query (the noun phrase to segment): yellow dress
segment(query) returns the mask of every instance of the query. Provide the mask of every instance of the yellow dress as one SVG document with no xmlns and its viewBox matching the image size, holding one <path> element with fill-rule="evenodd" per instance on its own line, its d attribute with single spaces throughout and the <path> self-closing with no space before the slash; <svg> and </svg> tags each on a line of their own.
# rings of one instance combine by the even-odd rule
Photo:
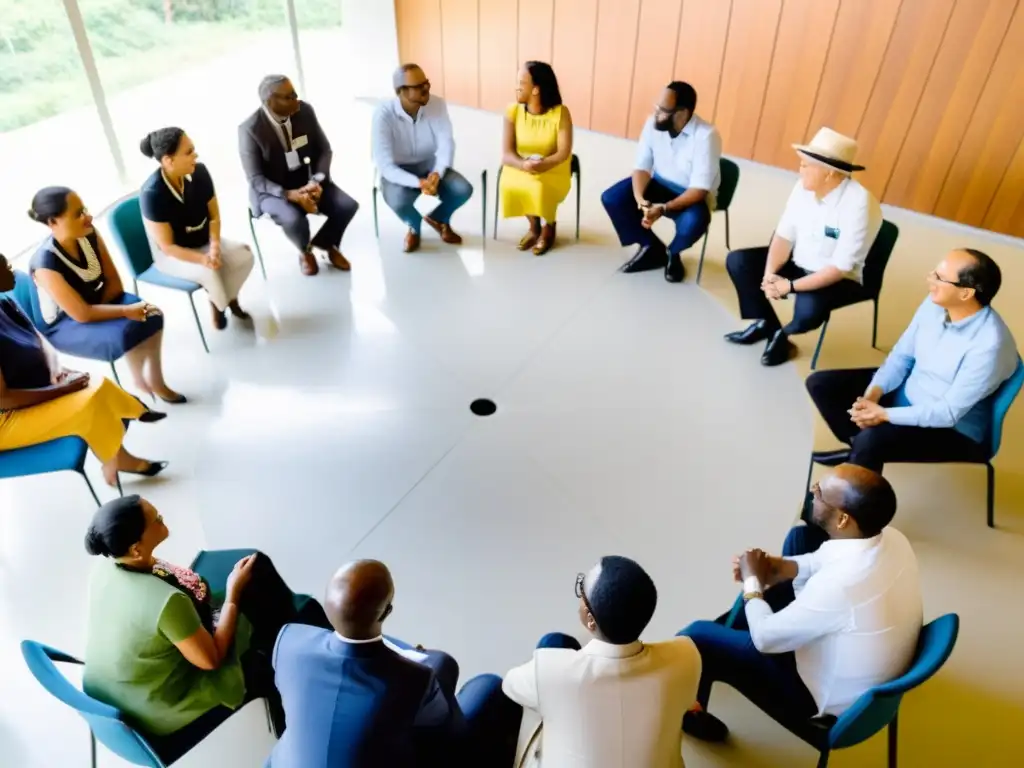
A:
<svg viewBox="0 0 1024 768">
<path fill-rule="evenodd" d="M 504 218 L 524 216 L 539 216 L 547 222 L 555 222 L 558 205 L 566 198 L 571 185 L 571 158 L 550 169 L 538 174 L 529 173 L 509 166 L 503 166 L 499 187 L 499 195 Z M 564 107 L 559 105 L 540 115 L 529 114 L 524 104 L 513 104 L 506 111 L 507 118 L 513 122 L 515 129 L 516 151 L 523 159 L 532 155 L 547 157 L 557 150 L 558 131 Z"/>
<path fill-rule="evenodd" d="M 41 404 L 25 408 L 0 412 L 0 450 L 8 450 L 37 444 L 62 437 L 77 436 L 83 439 L 101 462 L 106 462 L 116 455 L 121 445 L 125 430 L 122 419 L 136 419 L 147 409 L 141 402 L 108 379 L 92 379 L 86 388 Z"/>
</svg>

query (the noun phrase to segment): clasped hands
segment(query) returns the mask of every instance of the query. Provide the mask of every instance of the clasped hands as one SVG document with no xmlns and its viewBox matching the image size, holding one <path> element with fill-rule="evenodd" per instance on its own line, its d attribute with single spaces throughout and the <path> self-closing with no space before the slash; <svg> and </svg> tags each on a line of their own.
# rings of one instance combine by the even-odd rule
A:
<svg viewBox="0 0 1024 768">
<path fill-rule="evenodd" d="M 421 192 L 429 196 L 437 196 L 441 177 L 436 171 L 435 171 L 420 180 L 419 185 Z"/>
<path fill-rule="evenodd" d="M 779 300 L 784 298 L 792 292 L 792 281 L 776 274 L 768 274 L 763 278 L 761 289 L 768 299 Z"/>
<path fill-rule="evenodd" d="M 783 572 L 784 558 L 770 555 L 758 548 L 748 550 L 732 559 L 732 568 L 734 580 L 741 583 L 752 576 L 757 578 L 764 589 L 787 579 Z"/>
<path fill-rule="evenodd" d="M 307 214 L 314 214 L 318 212 L 318 203 L 322 194 L 322 188 L 319 183 L 311 180 L 308 184 L 296 190 L 292 190 L 287 193 L 287 199 L 303 208 Z"/>
<path fill-rule="evenodd" d="M 888 421 L 888 413 L 886 408 L 880 405 L 877 400 L 880 396 L 877 390 L 869 391 L 865 396 L 857 398 L 852 407 L 848 411 L 854 424 L 862 429 L 875 426 Z"/>
<path fill-rule="evenodd" d="M 60 388 L 68 393 L 77 391 L 85 388 L 89 385 L 90 378 L 89 373 L 77 371 L 65 368 L 61 368 L 51 374 L 51 385 Z"/>
<path fill-rule="evenodd" d="M 650 229 L 653 224 L 666 213 L 667 207 L 665 204 L 655 204 L 645 199 L 637 200 L 638 208 L 643 211 L 644 217 L 640 225 L 646 229 Z"/>
</svg>

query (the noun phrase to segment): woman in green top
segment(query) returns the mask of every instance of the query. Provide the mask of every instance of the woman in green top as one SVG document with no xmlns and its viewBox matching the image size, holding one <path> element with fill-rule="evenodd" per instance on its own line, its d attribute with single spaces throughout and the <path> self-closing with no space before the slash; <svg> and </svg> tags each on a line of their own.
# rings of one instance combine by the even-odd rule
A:
<svg viewBox="0 0 1024 768">
<path fill-rule="evenodd" d="M 272 648 L 282 625 L 293 621 L 330 627 L 320 605 L 310 599 L 300 613 L 293 596 L 265 554 L 249 553 L 237 560 L 225 579 L 223 562 L 217 577 L 217 554 L 239 557 L 240 552 L 201 553 L 194 570 L 173 565 L 154 557 L 154 549 L 170 535 L 156 508 L 138 496 L 126 496 L 98 508 L 85 539 L 87 552 L 102 557 L 90 579 L 84 689 L 88 694 L 121 710 L 131 724 L 143 732 L 156 752 L 168 763 L 197 743 L 241 705 L 254 698 L 267 698 L 278 736 L 284 729 L 283 711 L 273 681 Z M 208 570 L 209 580 L 198 571 Z"/>
</svg>

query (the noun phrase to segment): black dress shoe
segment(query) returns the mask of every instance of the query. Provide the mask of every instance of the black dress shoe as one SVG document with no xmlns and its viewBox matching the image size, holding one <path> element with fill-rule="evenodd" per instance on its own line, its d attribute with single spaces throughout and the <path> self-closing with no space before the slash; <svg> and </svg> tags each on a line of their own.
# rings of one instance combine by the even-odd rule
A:
<svg viewBox="0 0 1024 768">
<path fill-rule="evenodd" d="M 162 420 L 166 417 L 167 413 L 147 409 L 147 410 L 138 417 L 138 421 L 142 423 L 154 423 Z"/>
<path fill-rule="evenodd" d="M 153 477 L 160 473 L 168 466 L 169 462 L 165 461 L 158 461 L 154 462 L 150 461 L 144 469 L 140 470 L 120 470 L 120 474 L 130 474 L 139 475 L 147 477 Z"/>
<path fill-rule="evenodd" d="M 770 338 L 761 359 L 762 366 L 777 366 L 789 360 L 791 355 L 794 350 L 794 347 L 783 330 L 779 329 Z"/>
<path fill-rule="evenodd" d="M 851 449 L 843 449 L 828 451 L 817 451 L 812 453 L 812 461 L 823 466 L 835 467 L 848 462 L 851 454 Z"/>
<path fill-rule="evenodd" d="M 625 273 L 633 273 L 663 268 L 668 264 L 668 252 L 660 241 L 656 244 L 641 246 L 631 260 L 622 267 L 621 271 Z"/>
<path fill-rule="evenodd" d="M 682 730 L 687 734 L 703 741 L 720 743 L 725 741 L 728 735 L 728 728 L 725 723 L 706 711 L 694 711 L 685 713 L 682 724 Z"/>
<path fill-rule="evenodd" d="M 685 270 L 679 254 L 670 254 L 665 269 L 665 280 L 672 283 L 678 283 L 683 281 L 685 276 Z"/>
<path fill-rule="evenodd" d="M 767 326 L 764 320 L 757 320 L 745 329 L 741 331 L 735 331 L 725 335 L 726 340 L 733 343 L 743 345 L 750 345 L 768 339 L 773 334 Z"/>
</svg>

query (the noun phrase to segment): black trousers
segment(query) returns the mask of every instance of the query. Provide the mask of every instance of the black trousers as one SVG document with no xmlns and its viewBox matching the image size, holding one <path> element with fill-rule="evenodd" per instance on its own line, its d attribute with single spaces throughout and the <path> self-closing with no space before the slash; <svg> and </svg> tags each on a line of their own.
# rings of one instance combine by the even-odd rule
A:
<svg viewBox="0 0 1024 768">
<path fill-rule="evenodd" d="M 782 327 L 770 301 L 761 289 L 769 247 L 754 247 L 729 252 L 726 261 L 726 267 L 736 289 L 742 319 L 763 320 L 772 332 Z M 833 309 L 855 303 L 869 298 L 863 286 L 851 279 L 845 279 L 819 290 L 799 293 L 795 297 L 794 315 L 792 321 L 783 329 L 787 335 L 804 333 L 818 328 L 828 320 Z M 789 260 L 776 272 L 783 278 L 795 280 L 805 276 L 809 273 Z"/>
<path fill-rule="evenodd" d="M 345 230 L 355 215 L 359 206 L 358 202 L 338 187 L 333 182 L 327 181 L 322 186 L 322 194 L 318 206 L 319 212 L 327 217 L 327 220 L 311 240 L 309 222 L 305 210 L 284 198 L 265 196 L 260 201 L 260 211 L 270 216 L 275 223 L 282 227 L 287 237 L 297 249 L 304 252 L 312 247 L 326 249 L 339 247 Z"/>
<path fill-rule="evenodd" d="M 984 446 L 953 428 L 939 428 L 893 425 L 886 423 L 864 429 L 857 427 L 850 419 L 848 412 L 855 400 L 864 394 L 877 368 L 818 371 L 811 374 L 806 381 L 806 387 L 818 410 L 836 438 L 851 447 L 850 463 L 881 472 L 886 462 L 931 463 L 959 462 L 972 463 L 984 463 L 987 458 Z M 882 406 L 892 405 L 892 395 L 886 395 L 881 402 Z"/>
</svg>

